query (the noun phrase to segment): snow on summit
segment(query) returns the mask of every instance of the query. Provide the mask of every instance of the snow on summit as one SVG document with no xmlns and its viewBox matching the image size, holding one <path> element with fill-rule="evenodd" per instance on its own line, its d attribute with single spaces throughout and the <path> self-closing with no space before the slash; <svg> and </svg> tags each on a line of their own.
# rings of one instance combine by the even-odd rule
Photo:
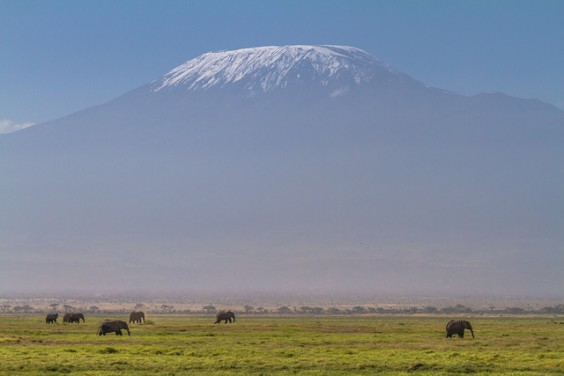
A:
<svg viewBox="0 0 564 376">
<path fill-rule="evenodd" d="M 291 83 L 315 83 L 323 87 L 335 82 L 340 84 L 357 85 L 369 82 L 378 76 L 384 75 L 390 80 L 401 80 L 407 76 L 396 71 L 373 56 L 360 49 L 354 47 L 325 45 L 319 46 L 296 45 L 292 46 L 272 46 L 206 53 L 173 69 L 152 84 L 152 91 L 157 92 L 167 88 L 182 87 L 188 90 L 199 90 L 236 84 L 242 85 L 245 89 L 266 91 L 286 86 Z"/>
</svg>

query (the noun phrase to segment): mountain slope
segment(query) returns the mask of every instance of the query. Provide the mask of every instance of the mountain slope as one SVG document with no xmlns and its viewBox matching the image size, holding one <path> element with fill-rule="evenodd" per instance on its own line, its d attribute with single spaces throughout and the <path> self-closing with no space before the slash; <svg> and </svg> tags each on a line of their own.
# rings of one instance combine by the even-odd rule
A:
<svg viewBox="0 0 564 376">
<path fill-rule="evenodd" d="M 151 290 L 230 290 L 365 291 L 384 293 L 466 293 L 559 294 L 564 281 L 561 277 L 564 174 L 564 112 L 540 102 L 493 94 L 468 97 L 426 86 L 364 52 L 350 47 L 322 46 L 284 46 L 209 53 L 185 63 L 160 78 L 107 103 L 0 138 L 0 283 L 24 289 Z"/>
</svg>

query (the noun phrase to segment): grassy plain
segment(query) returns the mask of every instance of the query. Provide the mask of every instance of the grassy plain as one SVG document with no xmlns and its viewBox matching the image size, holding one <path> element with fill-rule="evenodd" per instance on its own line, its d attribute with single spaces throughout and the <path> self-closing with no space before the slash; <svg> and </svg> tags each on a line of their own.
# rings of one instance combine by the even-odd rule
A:
<svg viewBox="0 0 564 376">
<path fill-rule="evenodd" d="M 449 318 L 432 316 L 352 316 L 287 317 L 240 315 L 235 324 L 213 324 L 214 318 L 185 315 L 149 316 L 150 324 L 132 326 L 132 335 L 119 337 L 112 334 L 102 337 L 96 335 L 97 326 L 103 317 L 87 316 L 85 324 L 67 324 L 45 325 L 44 316 L 7 316 L 0 316 L 0 375 L 281 375 L 371 375 L 382 374 L 405 375 L 445 375 L 470 373 L 480 375 L 500 374 L 515 375 L 564 375 L 564 317 L 470 317 L 477 337 L 445 339 L 444 327 Z"/>
</svg>

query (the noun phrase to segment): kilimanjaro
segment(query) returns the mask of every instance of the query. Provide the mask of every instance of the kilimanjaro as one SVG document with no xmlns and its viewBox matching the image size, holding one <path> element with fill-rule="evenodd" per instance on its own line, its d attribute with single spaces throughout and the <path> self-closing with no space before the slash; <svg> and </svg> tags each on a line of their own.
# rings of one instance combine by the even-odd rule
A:
<svg viewBox="0 0 564 376">
<path fill-rule="evenodd" d="M 0 138 L 0 283 L 26 291 L 120 291 L 246 291 L 451 294 L 559 294 L 564 281 L 560 267 L 564 264 L 562 224 L 564 181 L 564 111 L 538 100 L 516 98 L 498 92 L 466 96 L 430 86 L 356 47 L 316 45 L 258 47 L 205 53 L 108 102 Z"/>
</svg>

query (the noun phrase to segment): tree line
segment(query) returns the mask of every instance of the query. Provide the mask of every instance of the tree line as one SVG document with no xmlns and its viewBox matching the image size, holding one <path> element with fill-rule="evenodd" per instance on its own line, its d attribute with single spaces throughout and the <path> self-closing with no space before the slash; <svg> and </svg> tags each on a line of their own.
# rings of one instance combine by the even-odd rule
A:
<svg viewBox="0 0 564 376">
<path fill-rule="evenodd" d="M 475 309 L 458 304 L 453 306 L 441 307 L 430 306 L 418 307 L 391 307 L 387 308 L 357 305 L 351 308 L 342 308 L 332 307 L 326 308 L 315 306 L 305 306 L 293 307 L 285 305 L 272 309 L 266 309 L 260 306 L 256 307 L 248 305 L 243 306 L 242 310 L 233 309 L 238 313 L 249 314 L 280 314 L 289 315 L 293 314 L 316 315 L 347 315 L 370 314 L 564 314 L 564 304 L 560 304 L 538 308 L 507 307 L 503 308 L 497 308 L 493 306 L 486 308 Z M 0 304 L 0 313 L 11 313 L 20 314 L 39 313 L 60 311 L 67 312 L 83 312 L 91 314 L 122 313 L 131 311 L 127 308 L 103 310 L 97 306 L 83 307 L 75 307 L 67 304 L 63 305 L 54 303 L 48 306 L 50 308 L 35 308 L 27 304 L 13 306 L 9 304 Z M 141 303 L 135 305 L 134 310 L 145 310 L 152 313 L 170 314 L 174 313 L 181 314 L 215 314 L 220 311 L 212 304 L 205 305 L 200 310 L 178 309 L 172 305 L 167 304 L 151 307 Z"/>
</svg>

